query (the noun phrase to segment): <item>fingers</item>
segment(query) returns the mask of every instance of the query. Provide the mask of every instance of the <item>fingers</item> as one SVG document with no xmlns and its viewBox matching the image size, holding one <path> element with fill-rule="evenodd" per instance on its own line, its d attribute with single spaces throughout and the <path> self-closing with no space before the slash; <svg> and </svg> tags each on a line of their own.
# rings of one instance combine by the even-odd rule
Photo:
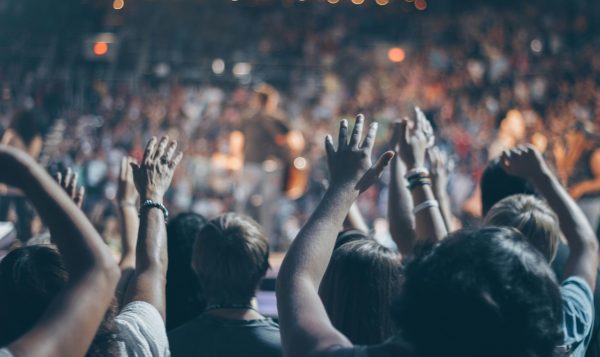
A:
<svg viewBox="0 0 600 357">
<path fill-rule="evenodd" d="M 156 149 L 153 156 L 153 160 L 160 160 L 163 156 L 165 152 L 169 139 L 166 135 L 160 139 L 160 140 Z"/>
<path fill-rule="evenodd" d="M 376 135 L 378 128 L 378 122 L 374 122 L 369 125 L 369 129 L 361 147 L 362 148 L 367 150 L 370 152 L 372 149 L 374 145 Z"/>
<path fill-rule="evenodd" d="M 347 142 L 348 130 L 348 122 L 346 119 L 342 119 L 340 123 L 339 135 L 338 144 L 338 151 L 344 149 L 348 146 Z"/>
<path fill-rule="evenodd" d="M 400 143 L 404 143 L 408 142 L 409 133 L 408 132 L 408 128 L 409 120 L 408 118 L 404 118 L 400 121 L 399 125 Z"/>
<path fill-rule="evenodd" d="M 419 107 L 415 107 L 415 125 L 414 129 L 415 131 L 419 131 L 423 130 L 424 126 L 424 122 L 425 116 L 424 114 Z"/>
<path fill-rule="evenodd" d="M 179 151 L 181 152 L 178 152 L 174 159 L 169 162 L 169 166 L 172 170 L 173 169 L 179 164 L 183 157 L 183 152 Z"/>
<path fill-rule="evenodd" d="M 119 175 L 120 180 L 123 181 L 127 179 L 127 173 L 129 169 L 129 159 L 127 156 L 123 156 L 121 160 Z"/>
<path fill-rule="evenodd" d="M 62 174 L 60 172 L 56 172 L 54 176 L 54 177 L 58 184 L 62 186 Z"/>
<path fill-rule="evenodd" d="M 399 143 L 399 141 L 401 137 L 401 125 L 402 125 L 400 120 L 397 120 L 392 123 L 392 135 L 390 139 L 390 147 L 396 150 Z"/>
<path fill-rule="evenodd" d="M 353 130 L 350 140 L 349 147 L 353 149 L 358 149 L 358 146 L 362 135 L 362 131 L 364 123 L 364 117 L 362 114 L 358 114 L 356 118 L 355 124 Z"/>
<path fill-rule="evenodd" d="M 77 193 L 74 198 L 74 201 L 80 208 L 82 204 L 84 199 L 85 193 L 85 189 L 82 185 L 77 191 Z"/>
<path fill-rule="evenodd" d="M 174 140 L 172 140 L 169 144 L 163 157 L 167 160 L 170 161 L 171 161 L 176 150 L 177 146 L 177 142 Z"/>
<path fill-rule="evenodd" d="M 333 158 L 335 154 L 335 149 L 333 143 L 333 141 L 331 135 L 327 135 L 325 139 L 325 148 L 328 160 L 334 159 Z"/>
<path fill-rule="evenodd" d="M 78 173 L 73 173 L 75 174 L 72 174 L 69 181 L 65 181 L 65 188 L 70 197 L 75 198 L 76 196 L 78 177 Z"/>
<path fill-rule="evenodd" d="M 156 147 L 157 139 L 156 137 L 152 137 L 147 144 L 144 154 L 144 159 L 143 157 L 144 162 L 148 162 L 153 159 L 154 155 L 155 147 Z"/>
<path fill-rule="evenodd" d="M 63 179 L 61 183 L 61 186 L 68 192 L 67 188 L 69 184 L 71 181 L 73 173 L 71 169 L 72 168 L 67 168 L 67 169 L 63 177 Z"/>
</svg>

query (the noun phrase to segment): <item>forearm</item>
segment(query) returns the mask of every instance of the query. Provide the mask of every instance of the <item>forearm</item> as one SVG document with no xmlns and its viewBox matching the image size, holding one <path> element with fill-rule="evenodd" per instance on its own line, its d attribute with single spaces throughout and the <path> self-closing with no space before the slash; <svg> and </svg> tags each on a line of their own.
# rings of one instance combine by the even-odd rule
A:
<svg viewBox="0 0 600 357">
<path fill-rule="evenodd" d="M 600 191 L 600 178 L 595 178 L 595 179 L 582 182 L 574 186 L 572 189 L 575 190 L 579 191 L 581 195 L 583 195 L 594 192 Z"/>
<path fill-rule="evenodd" d="M 362 215 L 356 203 L 351 206 L 351 207 L 345 220 L 343 226 L 344 229 L 351 229 L 360 231 L 365 233 L 365 234 L 369 232 L 369 228 Z"/>
<path fill-rule="evenodd" d="M 129 268 L 135 268 L 137 237 L 139 229 L 139 218 L 137 208 L 130 204 L 119 204 L 122 240 L 122 253 L 119 265 L 122 270 Z"/>
<path fill-rule="evenodd" d="M 439 207 L 435 206 L 423 209 L 415 213 L 417 244 L 434 243 L 439 241 L 446 237 L 448 233 L 446 226 Z M 425 185 L 414 188 L 411 192 L 415 206 L 427 201 L 436 201 L 436 199 L 431 188 L 426 185 Z"/>
<path fill-rule="evenodd" d="M 558 216 L 561 230 L 567 240 L 570 250 L 570 252 L 565 272 L 566 276 L 576 275 L 585 279 L 594 290 L 598 264 L 598 242 L 594 231 L 584 214 L 568 193 L 558 181 L 554 175 L 547 170 L 543 172 L 532 180 L 535 187 L 543 196 Z"/>
<path fill-rule="evenodd" d="M 404 255 L 410 254 L 416 238 L 415 231 L 415 225 L 414 216 L 412 211 L 413 207 L 413 201 L 410 192 L 406 186 L 404 175 L 406 170 L 402 168 L 402 164 L 397 156 L 392 159 L 391 172 L 391 177 L 389 190 L 388 209 L 388 218 L 390 233 L 400 252 Z"/>
<path fill-rule="evenodd" d="M 317 287 L 324 274 L 333 250 L 337 235 L 343 225 L 344 220 L 351 206 L 358 196 L 358 192 L 353 190 L 330 188 L 325 194 L 322 200 L 305 225 L 301 230 L 288 251 L 280 272 L 280 276 L 286 276 L 286 280 L 292 280 L 301 275 L 309 278 Z"/>
<path fill-rule="evenodd" d="M 440 211 L 442 215 L 447 231 L 449 232 L 453 231 L 452 220 L 452 212 L 450 206 L 450 199 L 445 189 L 441 187 L 434 187 L 434 195 L 438 201 L 440 207 Z"/>
<path fill-rule="evenodd" d="M 128 288 L 127 298 L 126 302 L 137 301 L 144 301 L 152 305 L 157 309 L 164 319 L 165 317 L 165 296 L 166 274 L 168 261 L 167 254 L 167 240 L 164 216 L 161 210 L 154 208 L 144 210 L 140 218 L 140 224 L 136 254 L 136 265 L 134 273 Z"/>
</svg>

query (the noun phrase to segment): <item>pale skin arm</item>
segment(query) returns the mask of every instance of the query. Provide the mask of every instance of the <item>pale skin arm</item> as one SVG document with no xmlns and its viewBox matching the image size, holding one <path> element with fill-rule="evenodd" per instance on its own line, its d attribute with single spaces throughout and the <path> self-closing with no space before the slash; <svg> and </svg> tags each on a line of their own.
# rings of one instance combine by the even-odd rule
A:
<svg viewBox="0 0 600 357">
<path fill-rule="evenodd" d="M 431 165 L 432 187 L 435 196 L 439 203 L 441 212 L 448 232 L 453 231 L 452 220 L 452 212 L 450 206 L 450 199 L 447 191 L 448 181 L 448 173 L 449 171 L 448 166 L 449 164 L 447 155 L 437 147 L 434 147 L 428 150 L 428 155 Z"/>
<path fill-rule="evenodd" d="M 430 144 L 428 139 L 424 132 L 426 125 L 424 116 L 417 116 L 415 123 L 409 129 L 409 119 L 404 119 L 400 121 L 400 133 L 399 154 L 406 166 L 407 170 L 424 167 L 425 157 L 427 148 Z M 421 210 L 415 214 L 416 237 L 416 241 L 412 248 L 418 244 L 436 243 L 446 237 L 447 233 L 446 224 L 444 220 L 439 207 L 432 207 Z M 436 200 L 431 187 L 427 185 L 423 185 L 412 189 L 411 193 L 415 207 L 426 201 Z"/>
<path fill-rule="evenodd" d="M 388 220 L 390 233 L 399 250 L 403 255 L 407 255 L 411 253 L 416 240 L 415 225 L 415 220 L 412 212 L 413 206 L 412 196 L 406 185 L 404 177 L 407 171 L 404 163 L 399 157 L 399 155 L 395 155 L 391 162 L 391 175 L 389 191 L 388 208 Z M 393 151 L 398 153 L 399 149 L 399 141 L 401 138 L 401 121 L 397 121 L 393 123 L 393 134 L 390 142 L 390 146 Z"/>
<path fill-rule="evenodd" d="M 522 146 L 517 149 L 504 152 L 501 158 L 501 164 L 507 173 L 529 180 L 547 201 L 550 206 L 557 214 L 562 232 L 567 240 L 570 252 L 564 274 L 564 277 L 577 276 L 585 280 L 594 291 L 598 264 L 598 244 L 595 233 L 581 210 L 546 164 L 540 153 L 531 146 Z"/>
<path fill-rule="evenodd" d="M 363 143 L 360 143 L 364 118 L 360 115 L 348 143 L 348 126 L 345 120 L 341 123 L 338 149 L 335 151 L 330 135 L 325 142 L 331 176 L 331 185 L 315 211 L 311 216 L 294 241 L 283 262 L 277 282 L 277 296 L 282 342 L 286 356 L 326 356 L 333 348 L 353 346 L 349 340 L 333 327 L 318 294 L 318 288 L 331 256 L 337 235 L 350 208 L 360 193 L 371 185 L 378 177 L 393 156 L 393 152 L 388 152 L 382 155 L 375 165 L 371 165 L 371 154 L 377 126 L 372 124 Z"/>
<path fill-rule="evenodd" d="M 5 171 L 0 174 L 0 181 L 20 188 L 31 201 L 52 233 L 54 242 L 60 251 L 70 277 L 69 283 L 53 300 L 47 310 L 33 328 L 18 340 L 7 347 L 16 356 L 83 356 L 89 347 L 112 299 L 116 285 L 120 275 L 117 265 L 101 238 L 79 208 L 56 182 L 24 152 L 5 147 L 0 147 L 0 161 Z"/>
<path fill-rule="evenodd" d="M 166 296 L 165 298 L 166 272 L 168 263 L 166 225 L 164 216 L 162 211 L 156 208 L 149 208 L 141 212 L 136 253 L 135 271 L 129 284 L 125 302 L 144 301 L 154 306 L 165 320 Z M 176 154 L 176 142 L 164 137 L 158 143 L 155 137 L 149 141 L 146 148 L 142 165 L 131 164 L 133 171 L 134 181 L 142 202 L 149 200 L 162 204 L 164 195 L 171 184 L 173 174 L 183 155 L 180 151 Z"/>
</svg>

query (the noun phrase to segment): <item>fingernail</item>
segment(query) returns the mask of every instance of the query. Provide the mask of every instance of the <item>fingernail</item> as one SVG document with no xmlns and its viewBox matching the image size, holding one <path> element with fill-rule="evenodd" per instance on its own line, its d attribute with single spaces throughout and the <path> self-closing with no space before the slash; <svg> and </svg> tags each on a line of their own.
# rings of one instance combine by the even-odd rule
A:
<svg viewBox="0 0 600 357">
<path fill-rule="evenodd" d="M 356 120 L 358 121 L 362 121 L 364 120 L 364 116 L 363 114 L 359 114 L 356 116 Z"/>
<path fill-rule="evenodd" d="M 346 127 L 348 124 L 347 120 L 346 119 L 342 119 L 341 124 L 342 127 Z"/>
</svg>

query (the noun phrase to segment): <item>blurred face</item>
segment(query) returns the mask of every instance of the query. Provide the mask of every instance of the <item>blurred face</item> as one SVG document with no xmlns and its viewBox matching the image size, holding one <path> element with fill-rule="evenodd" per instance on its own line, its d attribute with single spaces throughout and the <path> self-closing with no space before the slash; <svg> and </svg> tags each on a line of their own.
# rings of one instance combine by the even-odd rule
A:
<svg viewBox="0 0 600 357">
<path fill-rule="evenodd" d="M 507 118 L 503 121 L 502 126 L 503 131 L 509 134 L 516 140 L 520 140 L 524 138 L 526 133 L 525 121 L 520 113 L 515 111 L 511 111 L 507 116 Z"/>
</svg>

